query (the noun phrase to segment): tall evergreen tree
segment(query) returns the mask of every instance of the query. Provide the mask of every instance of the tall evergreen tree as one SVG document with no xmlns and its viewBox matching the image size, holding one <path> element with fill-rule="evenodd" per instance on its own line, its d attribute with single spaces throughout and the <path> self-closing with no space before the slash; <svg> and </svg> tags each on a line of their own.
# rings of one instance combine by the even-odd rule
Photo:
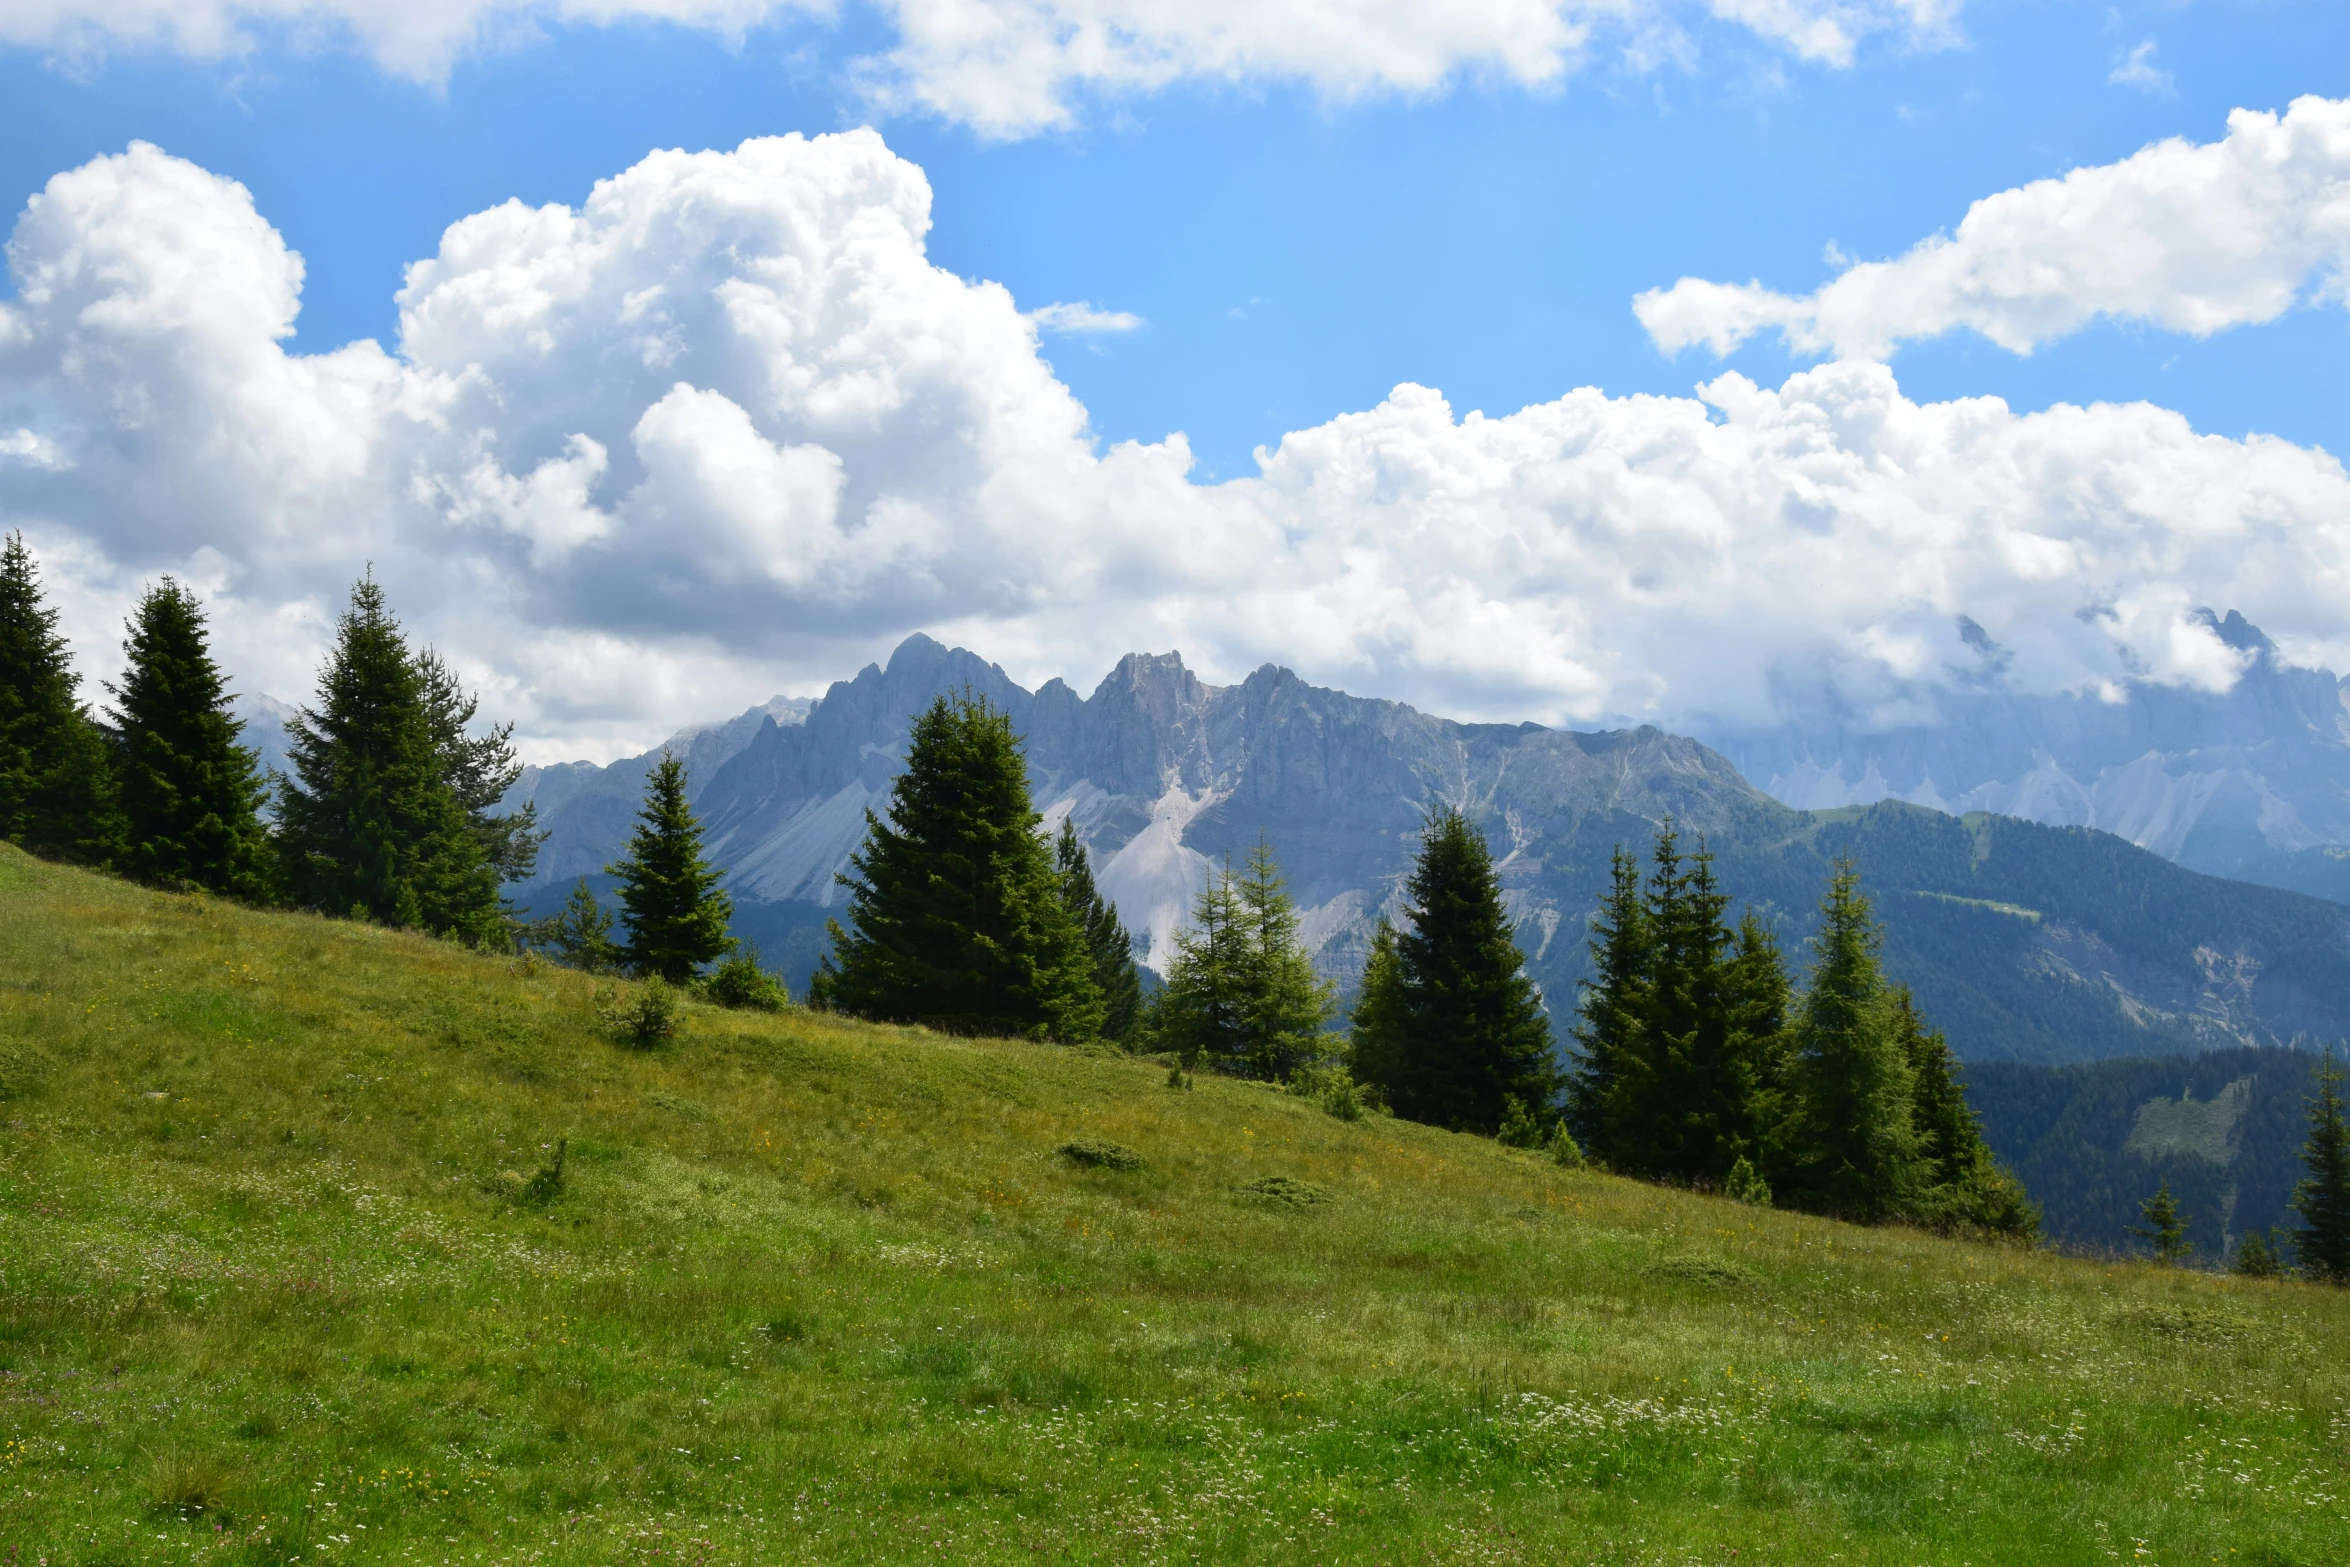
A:
<svg viewBox="0 0 2350 1567">
<path fill-rule="evenodd" d="M 1490 1135 L 1500 1128 L 1513 1103 L 1536 1123 L 1553 1120 L 1561 1079 L 1551 1053 L 1549 1025 L 1512 933 L 1486 841 L 1459 811 L 1447 808 L 1433 813 L 1424 827 L 1420 853 L 1405 888 L 1409 926 L 1394 936 L 1400 1048 L 1387 1080 L 1377 1083 L 1399 1116 Z"/>
<path fill-rule="evenodd" d="M 1927 1028 L 1906 986 L 1893 986 L 1889 994 L 1890 1024 L 1909 1066 L 1913 1088 L 1912 1119 L 1924 1168 L 1924 1192 L 1910 1216 L 1933 1224 L 2026 1237 L 2036 1234 L 2040 1216 L 2012 1175 L 2000 1167 L 1984 1139 L 1957 1072 L 1957 1063 L 1941 1032 Z"/>
<path fill-rule="evenodd" d="M 851 860 L 849 930 L 832 923 L 832 946 L 810 990 L 813 1004 L 879 1020 L 921 1023 L 952 1033 L 1039 1036 L 1070 1042 L 1099 1036 L 1105 1008 L 1084 934 L 1067 909 L 1030 799 L 1024 758 L 1008 717 L 984 700 L 940 698 L 913 724 L 906 767 L 894 784 L 887 820 L 867 812 L 867 839 Z"/>
<path fill-rule="evenodd" d="M 1638 858 L 1619 845 L 1611 856 L 1611 884 L 1593 924 L 1590 948 L 1594 978 L 1583 981 L 1579 1020 L 1572 1033 L 1579 1050 L 1568 1080 L 1568 1121 L 1588 1156 L 1609 1167 L 1631 1171 L 1645 1166 L 1630 1129 L 1626 1106 L 1643 1087 L 1652 963 L 1652 944 Z"/>
<path fill-rule="evenodd" d="M 44 602 L 33 558 L 20 533 L 12 532 L 0 550 L 0 836 L 34 851 L 97 864 L 115 863 L 121 852 L 121 828 L 114 779 L 102 733 L 77 700 L 78 680 L 57 625 L 57 611 Z"/>
<path fill-rule="evenodd" d="M 1351 1018 L 1347 1062 L 1353 1080 L 1373 1090 L 1384 1103 L 1388 1086 L 1401 1078 L 1408 1048 L 1409 1028 L 1406 1012 L 1397 931 L 1384 915 L 1378 919 Z"/>
<path fill-rule="evenodd" d="M 2292 1238 L 2300 1266 L 2313 1277 L 2339 1285 L 2350 1285 L 2350 1122 L 2346 1122 L 2342 1093 L 2343 1073 L 2329 1048 L 2316 1077 L 2318 1092 L 2310 1102 L 2310 1133 L 2303 1156 L 2306 1172 L 2291 1201 L 2302 1222 Z"/>
<path fill-rule="evenodd" d="M 298 900 L 325 911 L 452 935 L 477 944 L 499 945 L 510 938 L 499 906 L 497 877 L 444 768 L 418 664 L 372 576 L 356 584 L 320 681 L 317 705 L 288 722 L 294 777 L 280 782 L 279 839 L 286 886 Z"/>
<path fill-rule="evenodd" d="M 1064 905 L 1082 932 L 1091 959 L 1094 979 L 1103 1001 L 1102 1037 L 1118 1044 L 1133 1044 L 1141 1022 L 1143 1000 L 1139 972 L 1132 953 L 1132 939 L 1113 908 L 1099 895 L 1085 847 L 1070 820 L 1064 818 L 1055 848 L 1055 866 Z"/>
<path fill-rule="evenodd" d="M 1229 867 L 1198 899 L 1193 927 L 1180 934 L 1166 983 L 1153 1009 L 1152 1031 L 1162 1048 L 1176 1051 L 1188 1065 L 1203 1059 L 1232 1074 L 1279 1082 L 1324 1055 L 1322 1028 L 1334 1005 L 1333 988 L 1318 978 L 1298 939 L 1298 921 L 1268 843 L 1259 838 L 1244 874 L 1235 875 Z"/>
<path fill-rule="evenodd" d="M 1725 922 L 1728 900 L 1714 880 L 1711 855 L 1702 847 L 1685 861 L 1674 854 L 1670 824 L 1659 843 L 1649 911 L 1653 941 L 1651 1102 L 1644 1106 L 1651 1169 L 1676 1179 L 1719 1184 L 1738 1159 L 1757 1153 L 1756 1111 L 1773 1036 L 1751 1034 L 1749 1027 L 1768 1018 L 1745 1016 L 1753 1008 L 1739 986 L 1742 979 L 1763 987 L 1758 1003 L 1767 1013 L 1772 982 L 1765 971 L 1775 952 L 1766 946 L 1733 955 L 1737 940 Z"/>
<path fill-rule="evenodd" d="M 689 807 L 686 768 L 676 756 L 665 753 L 648 778 L 644 802 L 624 858 L 605 869 L 618 880 L 615 891 L 629 935 L 619 954 L 631 971 L 675 984 L 686 984 L 700 967 L 730 952 L 736 944 L 727 931 L 732 915 L 731 898 L 718 888 L 723 872 L 709 865 L 703 855 L 699 824 Z"/>
<path fill-rule="evenodd" d="M 1248 1029 L 1251 957 L 1246 920 L 1228 864 L 1196 898 L 1191 921 L 1179 931 L 1164 985 L 1151 1004 L 1148 1029 L 1157 1047 L 1176 1053 L 1185 1069 L 1196 1069 L 1210 1058 L 1223 1063 L 1239 1057 Z"/>
<path fill-rule="evenodd" d="M 257 902 L 268 898 L 272 885 L 269 845 L 258 815 L 264 797 L 255 754 L 237 743 L 242 726 L 229 714 L 226 683 L 210 654 L 202 606 L 190 592 L 168 577 L 144 595 L 129 624 L 125 649 L 129 666 L 121 684 L 110 688 L 117 704 L 111 715 L 118 734 L 118 771 L 126 840 L 125 867 L 134 875 L 157 884 L 196 887 Z"/>
<path fill-rule="evenodd" d="M 1908 1062 L 1891 1026 L 1887 992 L 1879 961 L 1880 938 L 1855 869 L 1848 860 L 1838 864 L 1822 907 L 1822 925 L 1813 942 L 1817 961 L 1795 1025 L 1791 1073 L 1795 1103 L 1771 1186 L 1783 1201 L 1867 1222 L 1916 1211 L 1928 1182 L 1913 1120 L 1914 1087 Z"/>
<path fill-rule="evenodd" d="M 428 647 L 417 656 L 417 675 L 428 724 L 444 778 L 466 815 L 468 827 L 499 883 L 519 882 L 529 877 L 547 833 L 538 828 L 535 803 L 526 802 L 518 812 L 498 813 L 494 810 L 524 770 L 512 743 L 513 724 L 510 720 L 480 735 L 470 732 L 478 711 L 478 695 L 468 691 L 436 650 Z"/>
</svg>

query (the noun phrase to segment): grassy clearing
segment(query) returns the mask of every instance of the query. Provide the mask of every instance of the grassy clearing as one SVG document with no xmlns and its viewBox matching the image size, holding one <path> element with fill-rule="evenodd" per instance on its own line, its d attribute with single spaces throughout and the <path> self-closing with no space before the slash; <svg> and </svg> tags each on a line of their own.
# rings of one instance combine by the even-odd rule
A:
<svg viewBox="0 0 2350 1567">
<path fill-rule="evenodd" d="M 2340 1562 L 2350 1530 L 2350 1296 L 1873 1232 L 1558 1170 L 1490 1143 L 1382 1120 L 1343 1124 L 1302 1101 L 1229 1081 L 1170 1091 L 1162 1067 L 1039 1047 L 694 1007 L 682 1043 L 648 1054 L 612 1044 L 589 980 L 360 927 L 147 892 L 0 853 L 0 1562 L 772 1562 L 1020 1559 L 1461 1562 Z M 561 1194 L 529 1196 L 558 1139 L 568 1139 Z M 1139 1169 L 1059 1153 L 1073 1142 L 1134 1150 Z"/>
</svg>

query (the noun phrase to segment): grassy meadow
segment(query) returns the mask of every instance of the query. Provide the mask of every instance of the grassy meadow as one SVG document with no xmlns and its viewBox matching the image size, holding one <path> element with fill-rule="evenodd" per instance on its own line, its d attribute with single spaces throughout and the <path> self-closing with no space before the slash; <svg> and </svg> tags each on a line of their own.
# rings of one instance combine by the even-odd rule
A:
<svg viewBox="0 0 2350 1567">
<path fill-rule="evenodd" d="M 2326 1564 L 2350 1559 L 2350 1294 L 1859 1229 L 1555 1168 L 1485 1141 L 1376 1118 L 1348 1124 L 1283 1093 L 1209 1078 L 1182 1092 L 1146 1061 L 696 1005 L 680 1042 L 648 1053 L 615 1043 L 589 978 L 370 928 L 150 892 L 0 852 L 0 1563 L 1059 1561 Z M 1055 1152 L 1074 1139 L 1126 1145 L 1140 1169 L 1085 1167 Z M 531 1183 L 567 1139 L 560 1192 Z"/>
</svg>

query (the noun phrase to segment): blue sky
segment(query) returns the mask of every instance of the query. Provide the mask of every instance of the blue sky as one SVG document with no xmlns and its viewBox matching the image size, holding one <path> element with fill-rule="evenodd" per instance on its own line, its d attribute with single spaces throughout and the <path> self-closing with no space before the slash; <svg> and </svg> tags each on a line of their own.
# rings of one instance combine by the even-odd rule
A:
<svg viewBox="0 0 2350 1567">
<path fill-rule="evenodd" d="M 953 272 L 1005 282 L 1024 306 L 1080 299 L 1145 317 L 1138 335 L 1053 344 L 1052 361 L 1111 440 L 1186 431 L 1210 475 L 1249 472 L 1251 449 L 1418 380 L 1466 408 L 1505 412 L 1581 385 L 1680 394 L 1718 367 L 1702 350 L 1667 359 L 1629 313 L 1633 293 L 1690 274 L 1807 289 L 1827 277 L 1826 243 L 1859 257 L 1887 256 L 1956 221 L 1979 195 L 2126 154 L 2162 136 L 2215 139 L 2229 109 L 2350 92 L 2350 9 L 2308 0 L 2120 5 L 1976 1 L 1960 14 L 1963 44 L 1922 50 L 1879 39 L 1847 70 L 1806 65 L 1727 26 L 1702 29 L 1694 65 L 1635 72 L 1599 59 L 1553 92 L 1471 82 L 1429 97 L 1332 104 L 1293 84 L 1193 87 L 1087 101 L 1081 127 L 1003 143 L 917 113 L 877 117 L 891 147 L 928 171 L 938 200 L 930 254 Z M 878 41 L 877 19 L 852 13 L 840 27 L 792 21 L 734 43 L 675 25 L 570 26 L 461 60 L 443 87 L 392 77 L 348 50 L 265 48 L 235 60 L 189 60 L 134 47 L 61 68 L 32 49 L 0 54 L 0 191 L 13 209 L 58 171 L 141 138 L 242 182 L 309 265 L 297 345 L 314 351 L 367 335 L 391 343 L 401 267 L 431 252 L 448 222 L 506 199 L 570 202 L 653 147 L 726 148 L 757 134 L 825 131 L 877 119 L 843 72 Z M 2208 338 L 2106 325 L 2022 359 L 1963 333 L 1901 354 L 1903 387 L 1922 398 L 1994 393 L 2033 409 L 2058 400 L 2153 398 L 2217 432 L 2269 431 L 2340 452 L 2350 445 L 2350 319 L 2331 309 Z M 2107 78 L 2145 40 L 2173 86 L 2151 91 Z M 1774 383 L 1795 360 L 1763 342 L 1727 362 Z"/>
<path fill-rule="evenodd" d="M 2287 311 L 2227 303 L 2207 336 L 2157 324 L 2259 282 L 2260 256 L 2211 262 L 2189 198 L 2107 248 L 2156 254 L 2158 279 L 2114 281 L 2110 254 L 2061 290 L 2090 324 L 2039 332 L 2033 353 L 1870 316 L 1886 345 L 1795 353 L 1777 331 L 1668 355 L 1632 311 L 1635 296 L 1685 277 L 1762 286 L 1784 311 L 1859 261 L 1898 258 L 2000 191 L 2121 162 L 2162 137 L 2219 143 L 2232 110 L 2350 97 L 2350 9 L 2309 0 L 2108 5 L 2012 0 L 1636 0 L 1646 33 L 1602 22 L 1547 85 L 1526 52 L 1445 66 L 1428 90 L 1333 91 L 1313 41 L 1188 68 L 1143 87 L 1078 83 L 1022 124 L 923 109 L 875 71 L 927 0 L 815 20 L 746 0 L 742 36 L 665 22 L 563 23 L 562 0 L 468 0 L 498 38 L 418 63 L 312 21 L 245 23 L 246 44 L 162 46 L 132 0 L 70 0 L 63 32 L 0 0 L 1 195 L 13 210 L 68 170 L 56 231 L 20 231 L 18 271 L 103 253 L 157 326 L 98 377 L 61 305 L 25 300 L 18 361 L 0 330 L 0 520 L 47 545 L 78 643 L 102 660 L 127 593 L 166 568 L 203 584 L 254 686 L 286 690 L 310 663 L 347 575 L 367 560 L 548 751 L 607 753 L 779 689 L 810 691 L 917 628 L 970 642 L 1026 677 L 1093 678 L 1124 647 L 1181 645 L 1216 678 L 1274 657 L 1312 676 L 1477 717 L 1765 717 L 1806 689 L 1895 713 L 1968 657 L 1950 629 L 1964 613 L 2017 652 L 2013 679 L 2078 690 L 2134 675 L 2212 685 L 2233 672 L 2188 612 L 2207 600 L 2244 608 L 2309 659 L 2350 656 L 2350 540 L 2338 454 L 2350 444 L 2350 325 L 2323 184 L 2259 199 L 2310 236 Z M 730 381 L 735 327 L 677 318 L 680 402 L 663 375 L 594 395 L 531 369 L 482 317 L 402 367 L 310 360 L 363 337 L 399 349 L 395 291 L 451 224 L 509 200 L 570 206 L 653 151 L 872 125 L 930 187 L 929 283 L 908 273 L 907 315 L 826 325 L 835 348 L 905 329 L 870 371 L 910 386 L 932 371 L 912 321 L 948 311 L 969 352 L 887 432 L 856 434 Z M 275 267 L 232 186 L 307 264 L 290 359 L 265 345 L 267 308 L 207 336 Z M 704 251 L 638 255 L 584 292 L 560 352 L 609 365 L 578 319 L 625 315 L 623 286 L 726 261 Z M 303 440 L 359 454 L 323 477 L 300 450 L 253 456 L 299 415 L 343 407 L 305 376 L 372 379 L 373 411 Z M 1135 331 L 1019 337 L 1000 305 L 952 280 L 1001 282 L 1023 311 L 1073 301 L 1142 318 Z M 849 179 L 878 214 L 903 166 L 861 153 L 761 166 L 776 191 Z M 2157 413 L 1979 426 L 1938 406 L 1991 393 L 2027 416 L 2061 403 L 2145 400 Z M 186 0 L 184 24 L 317 6 L 364 26 L 400 12 L 375 0 Z M 195 203 L 223 247 L 175 282 L 160 217 Z M 2084 252 L 2045 211 L 1989 249 L 2029 267 Z M 1848 64 L 1765 14 L 1852 21 Z M 1125 0 L 986 0 L 1006 14 L 1114 12 Z M 1727 368 L 1759 385 L 1762 403 L 1685 401 Z M 880 549 L 895 501 L 923 516 L 927 544 Z M 991 456 L 900 484 L 942 440 Z M 1382 400 L 1405 381 L 1440 390 L 1453 420 Z M 692 192 L 646 175 L 635 201 L 673 217 Z M 473 257 L 441 269 L 501 289 L 526 273 Z M 1289 436 L 1296 456 L 1253 489 L 1254 453 Z M 726 12 L 734 0 L 629 0 L 635 11 Z M 400 418 L 435 397 L 433 451 Z M 1552 401 L 1581 386 L 1608 394 L 1588 418 Z M 1803 431 L 1834 425 L 1833 480 Z M 1095 439 L 1064 452 L 1050 432 L 1074 417 Z M 120 160 L 138 139 L 185 163 Z M 1254 575 L 1212 583 L 1207 556 Z"/>
</svg>

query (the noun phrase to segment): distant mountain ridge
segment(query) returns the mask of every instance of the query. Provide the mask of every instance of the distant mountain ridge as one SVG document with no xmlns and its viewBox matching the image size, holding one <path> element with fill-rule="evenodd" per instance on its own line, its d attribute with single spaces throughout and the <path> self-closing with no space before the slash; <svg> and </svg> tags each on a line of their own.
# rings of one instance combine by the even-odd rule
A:
<svg viewBox="0 0 2350 1567">
<path fill-rule="evenodd" d="M 2288 665 L 2268 637 L 2233 610 L 2223 617 L 2204 610 L 2203 622 L 2247 663 L 2232 689 L 2216 694 L 2133 680 L 2111 702 L 2094 695 L 2028 696 L 2001 689 L 2002 651 L 1969 622 L 1961 624 L 1982 665 L 1937 698 L 1938 722 L 1878 729 L 1830 714 L 1758 734 L 1714 733 L 1707 738 L 1768 794 L 1805 810 L 1896 799 L 1954 812 L 1982 810 L 2053 824 L 2095 826 L 2194 869 L 2350 902 L 2350 695 L 2332 671 Z"/>
<path fill-rule="evenodd" d="M 1226 688 L 1203 684 L 1174 654 L 1130 654 L 1086 697 L 1056 679 L 1031 693 L 979 656 L 918 635 L 805 709 L 760 710 L 681 738 L 710 849 L 738 903 L 737 927 L 803 984 L 842 896 L 835 880 L 902 762 L 909 719 L 938 695 L 969 690 L 1003 707 L 1025 739 L 1036 803 L 1049 822 L 1074 821 L 1146 962 L 1160 965 L 1205 878 L 1264 834 L 1281 860 L 1323 972 L 1351 985 L 1380 911 L 1393 911 L 1425 811 L 1437 803 L 1460 806 L 1491 838 L 1521 942 L 1563 1037 L 1587 963 L 1586 931 L 1616 843 L 1643 851 L 1667 816 L 1714 847 L 1726 889 L 1775 921 L 1796 960 L 1834 856 L 1855 855 L 1886 924 L 1888 960 L 1967 1057 L 2063 1061 L 2279 1043 L 2350 1026 L 2350 909 L 2311 898 L 2194 875 L 2106 834 L 1886 804 L 1856 811 L 1798 812 L 1750 785 L 1720 752 L 1652 728 L 1589 733 L 1444 720 L 1402 705 L 1312 686 L 1272 665 Z M 604 768 L 539 769 L 516 791 L 538 800 L 551 835 L 526 900 L 547 906 L 579 876 L 597 877 L 624 839 L 652 753 Z"/>
</svg>

